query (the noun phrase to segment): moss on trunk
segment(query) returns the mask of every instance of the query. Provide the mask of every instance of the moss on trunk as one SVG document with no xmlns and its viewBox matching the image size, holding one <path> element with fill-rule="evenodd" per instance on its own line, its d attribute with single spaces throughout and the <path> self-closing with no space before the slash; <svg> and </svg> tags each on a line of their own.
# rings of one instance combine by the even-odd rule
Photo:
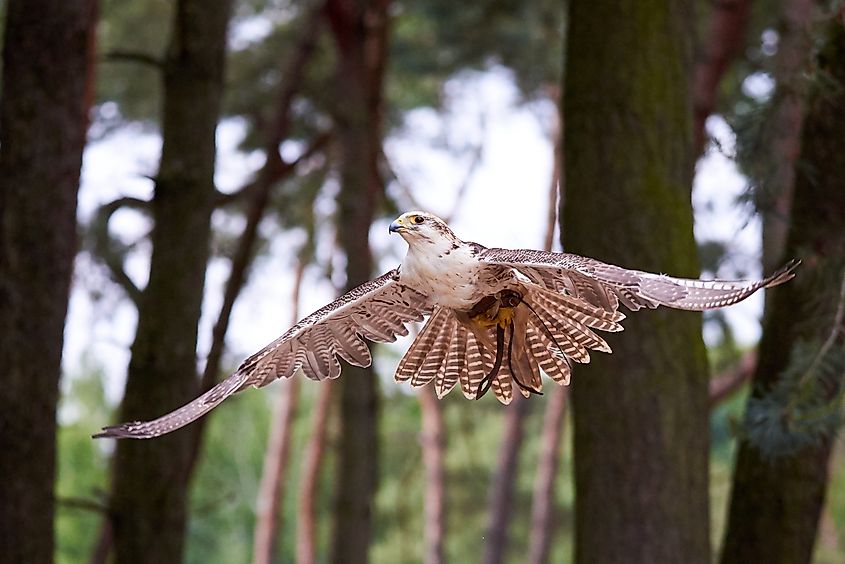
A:
<svg viewBox="0 0 845 564">
<path fill-rule="evenodd" d="M 567 250 L 631 268 L 695 277 L 699 274 L 690 198 L 693 167 L 691 97 L 690 93 L 691 41 L 690 3 L 632 0 L 620 2 L 575 0 L 570 6 L 564 103 L 567 200 L 561 214 L 563 241 Z M 625 322 L 626 332 L 608 337 L 613 355 L 594 354 L 591 365 L 575 367 L 573 395 L 576 489 L 576 562 L 631 563 L 667 562 L 705 563 L 709 561 L 707 374 L 700 315 L 664 309 L 634 313 Z"/>
</svg>

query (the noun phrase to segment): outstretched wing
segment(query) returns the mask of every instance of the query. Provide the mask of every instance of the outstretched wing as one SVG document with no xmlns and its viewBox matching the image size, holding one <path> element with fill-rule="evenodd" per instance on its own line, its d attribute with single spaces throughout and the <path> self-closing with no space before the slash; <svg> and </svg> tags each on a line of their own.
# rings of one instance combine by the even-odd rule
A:
<svg viewBox="0 0 845 564">
<path fill-rule="evenodd" d="M 478 257 L 483 263 L 505 265 L 515 268 L 535 282 L 553 290 L 582 299 L 591 304 L 609 311 L 616 311 L 620 302 L 633 311 L 646 307 L 653 308 L 662 305 L 678 309 L 700 311 L 728 306 L 743 300 L 760 289 L 776 286 L 793 278 L 795 269 L 801 262 L 794 260 L 770 276 L 758 281 L 738 281 L 686 279 L 622 268 L 578 255 L 531 250 L 491 248 L 479 251 Z"/>
<path fill-rule="evenodd" d="M 426 296 L 399 282 L 399 270 L 394 270 L 353 289 L 336 300 L 301 320 L 283 335 L 244 361 L 235 373 L 192 402 L 168 414 L 149 422 L 133 422 L 106 428 L 94 437 L 151 438 L 171 432 L 194 421 L 218 405 L 228 397 L 250 386 L 261 387 L 278 378 L 290 377 L 300 368 L 308 378 L 319 380 L 338 377 L 342 371 L 338 356 L 355 366 L 369 366 L 372 361 L 369 349 L 363 338 L 375 342 L 393 342 L 397 335 L 408 335 L 407 323 L 421 320 L 431 309 Z"/>
</svg>

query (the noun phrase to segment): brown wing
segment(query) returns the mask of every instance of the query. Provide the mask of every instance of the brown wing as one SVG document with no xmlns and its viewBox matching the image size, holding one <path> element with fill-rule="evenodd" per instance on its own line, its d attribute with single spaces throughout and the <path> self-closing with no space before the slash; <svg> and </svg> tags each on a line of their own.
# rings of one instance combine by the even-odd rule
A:
<svg viewBox="0 0 845 564">
<path fill-rule="evenodd" d="M 578 255 L 531 250 L 516 250 L 492 248 L 479 251 L 478 257 L 482 262 L 510 266 L 518 270 L 535 282 L 555 291 L 569 295 L 610 311 L 616 311 L 620 302 L 633 311 L 646 307 L 653 308 L 662 305 L 678 309 L 701 311 L 729 306 L 745 299 L 760 289 L 776 286 L 793 278 L 795 269 L 801 262 L 794 260 L 770 276 L 758 281 L 699 280 L 678 278 L 634 270 L 630 270 Z"/>
<path fill-rule="evenodd" d="M 369 366 L 372 360 L 368 346 L 363 339 L 378 342 L 393 342 L 397 335 L 408 335 L 407 323 L 421 320 L 431 310 L 426 296 L 398 282 L 398 268 L 353 289 L 336 300 L 301 320 L 283 335 L 244 361 L 235 373 L 192 402 L 168 414 L 149 422 L 134 422 L 105 428 L 97 437 L 150 438 L 169 433 L 194 421 L 218 405 L 228 397 L 250 386 L 261 387 L 278 378 L 290 377 L 300 368 L 308 378 L 319 380 L 338 377 L 341 372 L 339 357 L 356 366 Z"/>
</svg>

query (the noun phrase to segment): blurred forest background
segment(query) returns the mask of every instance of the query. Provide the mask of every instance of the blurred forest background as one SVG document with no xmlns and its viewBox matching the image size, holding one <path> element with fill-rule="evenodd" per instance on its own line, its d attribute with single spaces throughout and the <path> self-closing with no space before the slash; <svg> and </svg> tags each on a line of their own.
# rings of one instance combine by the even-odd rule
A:
<svg viewBox="0 0 845 564">
<path fill-rule="evenodd" d="M 845 12 L 840 1 L 782 0 L 476 0 L 4 0 L 0 164 L 0 561 L 20 563 L 380 562 L 781 563 L 845 561 L 845 450 L 838 439 L 845 368 Z M 154 418 L 188 401 L 236 367 L 239 361 L 337 293 L 396 265 L 405 249 L 385 228 L 403 210 L 427 208 L 455 224 L 457 233 L 489 245 L 562 249 L 626 266 L 686 276 L 755 277 L 794 257 L 804 260 L 795 280 L 770 293 L 753 307 L 705 315 L 659 310 L 629 315 L 625 332 L 608 339 L 615 353 L 576 368 L 571 389 L 547 385 L 545 396 L 501 406 L 492 397 L 470 403 L 454 392 L 439 403 L 430 388 L 412 390 L 391 381 L 404 345 L 378 346 L 373 369 L 350 369 L 334 382 L 287 381 L 241 395 L 191 427 L 153 441 L 93 441 L 90 435 L 111 422 Z"/>
</svg>

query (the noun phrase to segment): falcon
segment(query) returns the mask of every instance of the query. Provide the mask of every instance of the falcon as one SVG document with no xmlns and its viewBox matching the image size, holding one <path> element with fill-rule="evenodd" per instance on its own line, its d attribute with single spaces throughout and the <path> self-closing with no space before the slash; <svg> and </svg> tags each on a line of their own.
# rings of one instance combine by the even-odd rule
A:
<svg viewBox="0 0 845 564">
<path fill-rule="evenodd" d="M 521 249 L 489 248 L 459 239 L 443 220 L 429 213 L 418 211 L 403 214 L 389 225 L 389 232 L 401 234 L 409 249 L 400 266 L 350 291 L 295 324 L 285 334 L 245 360 L 233 374 L 195 400 L 170 413 L 149 422 L 133 422 L 105 428 L 96 437 L 146 439 L 170 433 L 198 419 L 232 395 L 252 386 L 258 388 L 301 371 L 315 381 L 341 375 L 340 359 L 359 367 L 369 366 L 373 359 L 365 340 L 380 343 L 393 342 L 398 335 L 408 335 L 408 324 L 429 318 L 397 366 L 395 378 L 417 387 L 432 383 L 440 399 L 457 385 L 468 399 L 480 399 L 490 388 L 501 403 L 508 404 L 517 392 L 525 396 L 541 393 L 541 371 L 561 386 L 569 383 L 573 363 L 589 363 L 591 351 L 611 352 L 609 345 L 596 331 L 615 332 L 622 331 L 620 304 L 632 311 L 661 306 L 694 311 L 721 308 L 742 301 L 760 289 L 776 286 L 793 278 L 796 260 L 761 281 L 691 280 L 627 269 L 573 254 Z"/>
</svg>

